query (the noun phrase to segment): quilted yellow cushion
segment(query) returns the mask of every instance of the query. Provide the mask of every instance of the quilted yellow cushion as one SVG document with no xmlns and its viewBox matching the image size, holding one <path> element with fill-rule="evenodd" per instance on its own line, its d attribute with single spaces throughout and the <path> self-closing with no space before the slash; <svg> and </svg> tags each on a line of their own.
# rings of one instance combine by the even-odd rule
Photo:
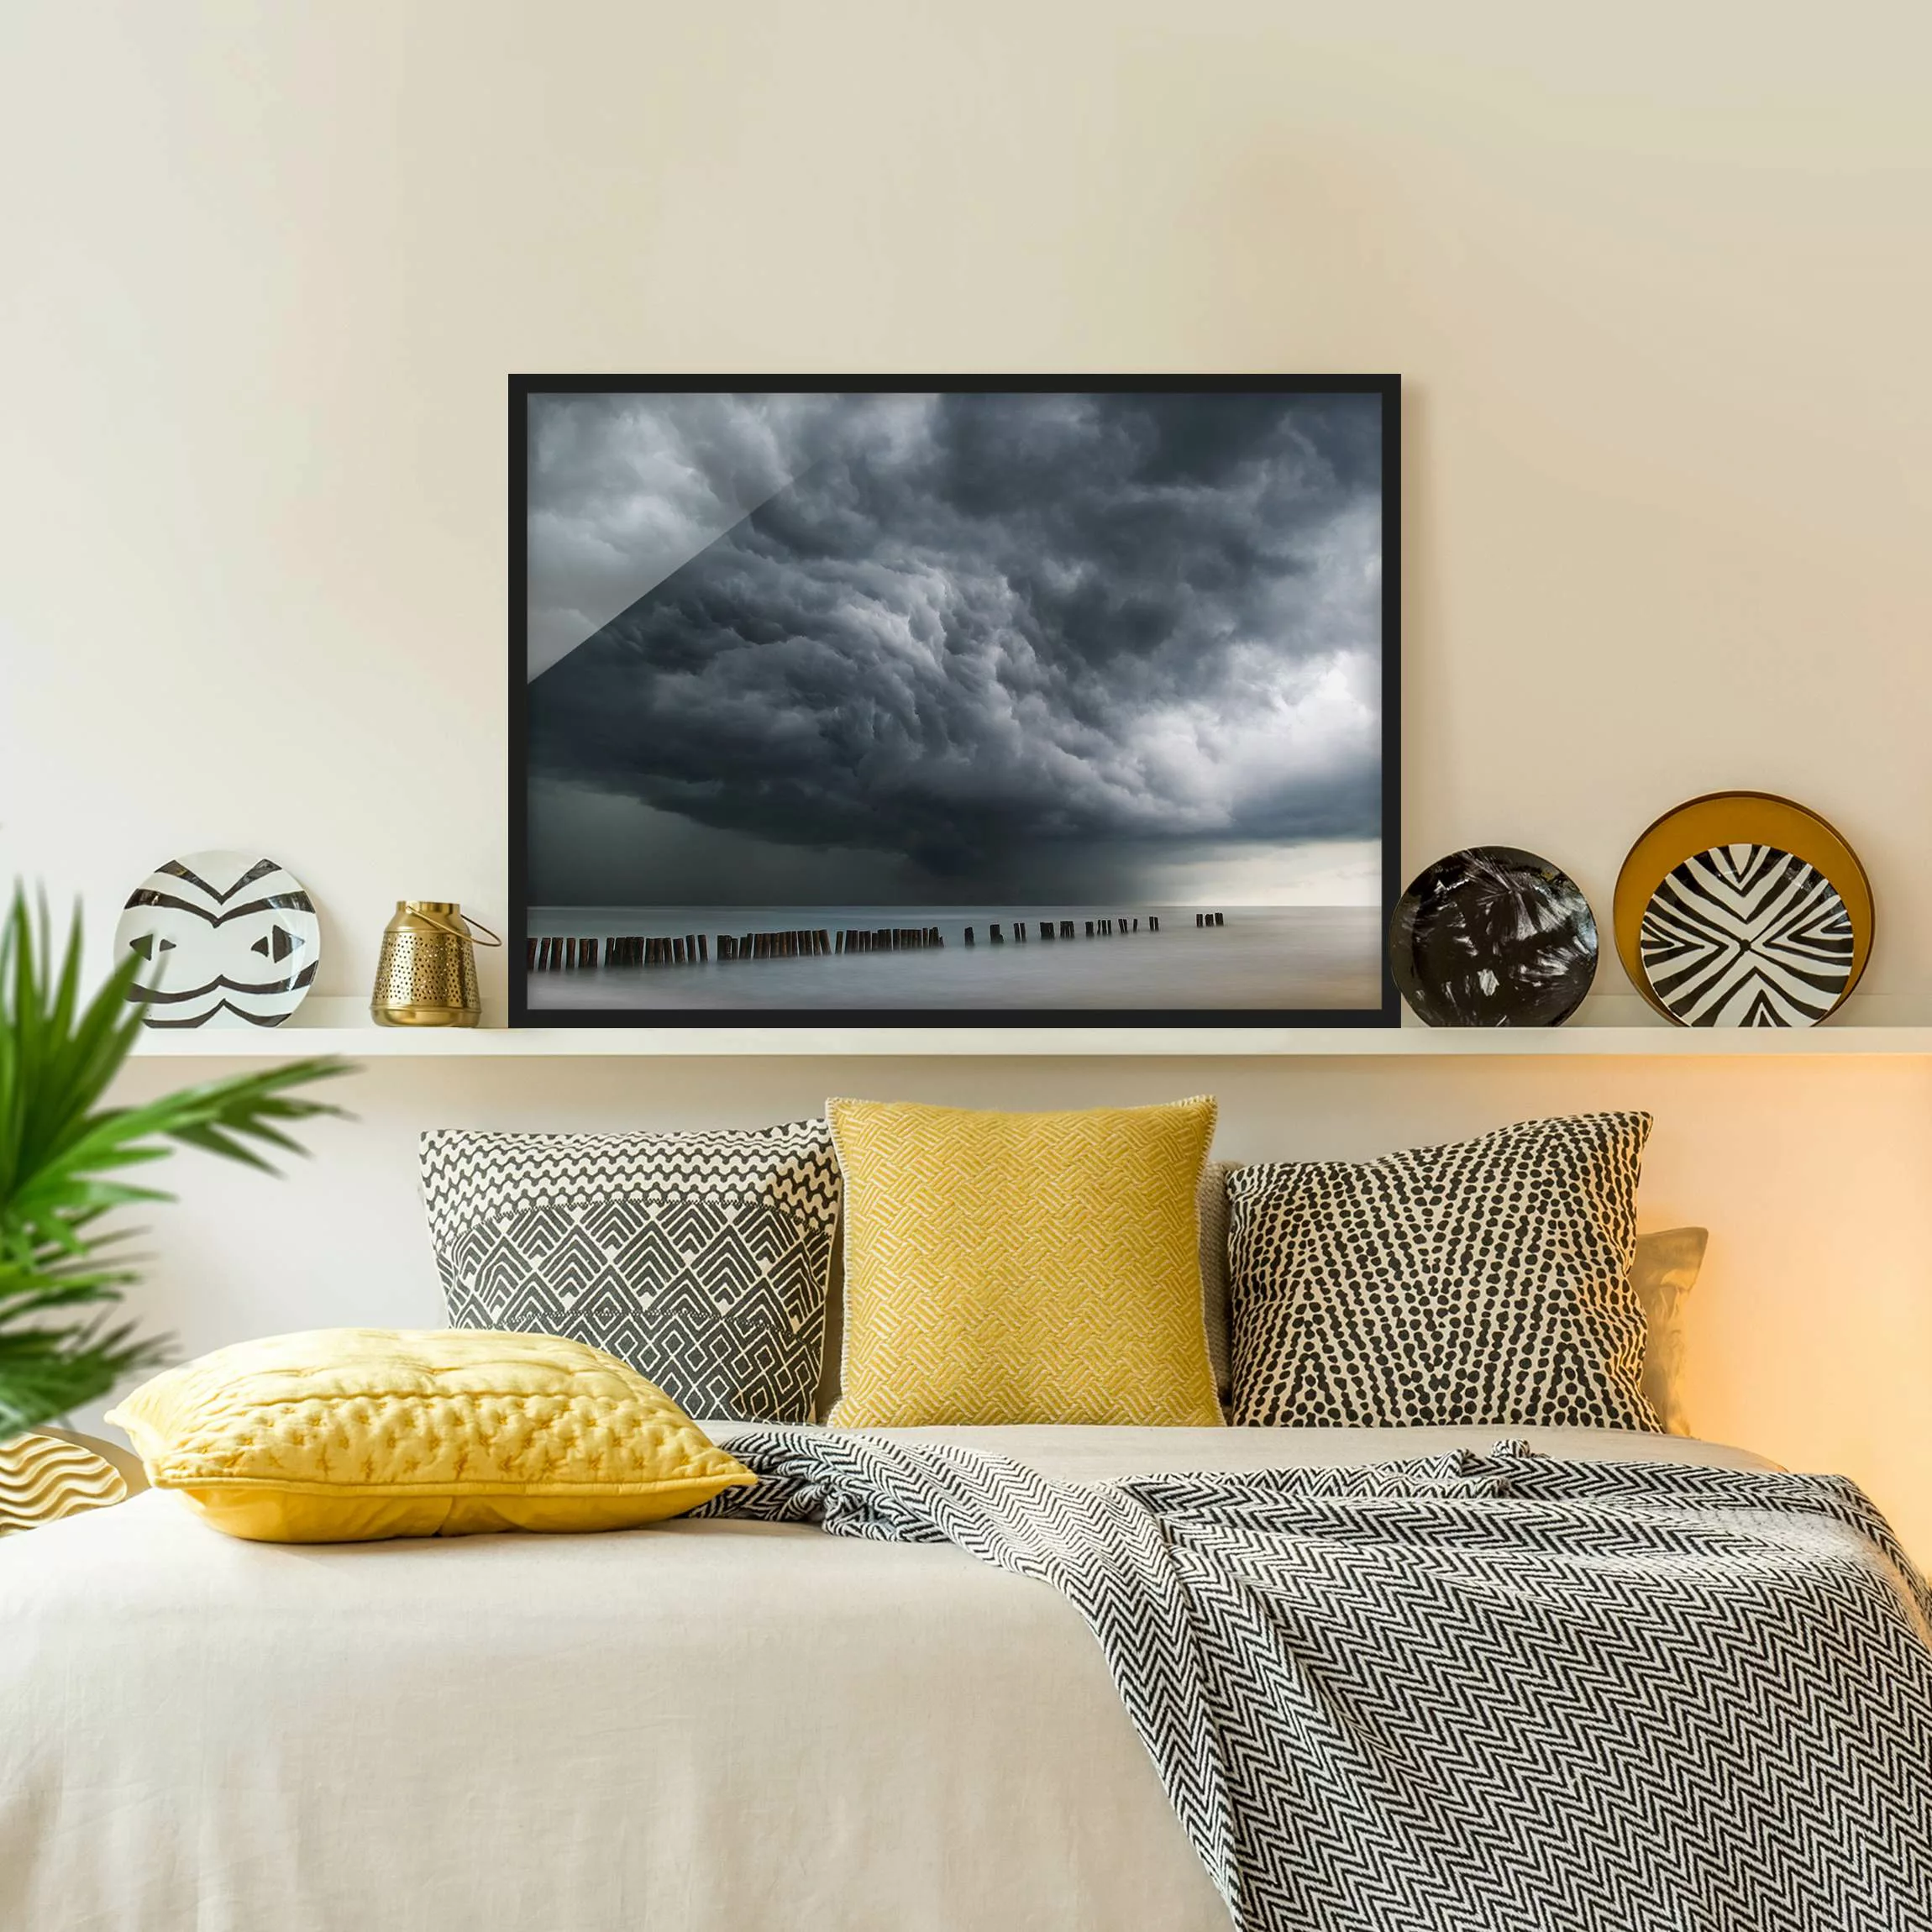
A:
<svg viewBox="0 0 1932 1932">
<path fill-rule="evenodd" d="M 285 1335 L 233 1345 L 160 1374 L 129 1395 L 107 1418 L 129 1435 L 155 1487 L 179 1490 L 215 1527 L 246 1540 L 307 1543 L 518 1530 L 574 1531 L 622 1529 L 675 1515 L 755 1478 L 702 1433 L 670 1399 L 617 1359 L 585 1345 L 549 1336 L 486 1331 L 341 1329 Z"/>
<path fill-rule="evenodd" d="M 917 1105 L 832 1100 L 828 1108 L 844 1179 L 847 1221 L 843 1392 L 829 1420 L 837 1427 L 1035 1423 L 1214 1426 L 1221 1421 L 1205 1334 L 1195 1192 L 1216 1120 L 1215 1101 L 1201 1097 L 1168 1105 L 1045 1114 L 982 1113 Z"/>
</svg>

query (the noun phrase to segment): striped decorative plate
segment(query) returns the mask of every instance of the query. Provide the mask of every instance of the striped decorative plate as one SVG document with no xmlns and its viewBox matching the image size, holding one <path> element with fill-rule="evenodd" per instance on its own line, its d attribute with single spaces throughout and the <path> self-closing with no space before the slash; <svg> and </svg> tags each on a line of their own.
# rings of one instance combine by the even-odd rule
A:
<svg viewBox="0 0 1932 1932">
<path fill-rule="evenodd" d="M 1730 792 L 1692 801 L 1651 826 L 1633 848 L 1617 884 L 1614 918 L 1620 953 L 1633 983 L 1651 1005 L 1680 1024 L 1710 1026 L 1810 1026 L 1830 1016 L 1856 984 L 1869 954 L 1874 919 L 1870 887 L 1861 866 L 1839 833 L 1805 808 L 1771 795 Z"/>
<path fill-rule="evenodd" d="M 313 984 L 319 966 L 321 931 L 314 906 L 302 882 L 273 859 L 246 852 L 207 850 L 169 860 L 131 894 L 115 930 L 115 953 L 135 953 L 143 962 L 127 997 L 144 1005 L 143 1024 L 155 1028 L 276 1026 L 296 1011 Z"/>
</svg>

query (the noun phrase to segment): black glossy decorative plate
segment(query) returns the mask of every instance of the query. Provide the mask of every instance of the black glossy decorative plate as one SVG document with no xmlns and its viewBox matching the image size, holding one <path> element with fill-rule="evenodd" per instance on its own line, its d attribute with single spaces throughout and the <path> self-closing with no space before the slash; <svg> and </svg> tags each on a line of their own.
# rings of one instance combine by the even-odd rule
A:
<svg viewBox="0 0 1932 1932">
<path fill-rule="evenodd" d="M 1560 869 L 1536 854 L 1515 848 L 1487 846 L 1456 852 L 1436 862 L 1413 880 L 1394 912 L 1389 938 L 1391 970 L 1402 995 L 1418 1016 L 1433 1026 L 1554 1026 L 1570 1017 L 1589 991 L 1598 967 L 1599 942 L 1595 918 L 1582 890 Z"/>
</svg>

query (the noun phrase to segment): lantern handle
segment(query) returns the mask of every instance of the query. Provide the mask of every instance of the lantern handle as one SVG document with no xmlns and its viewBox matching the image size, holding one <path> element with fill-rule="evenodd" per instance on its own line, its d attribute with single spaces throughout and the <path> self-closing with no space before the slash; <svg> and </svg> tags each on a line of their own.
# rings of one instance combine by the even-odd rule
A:
<svg viewBox="0 0 1932 1932">
<path fill-rule="evenodd" d="M 451 924 L 438 916 L 424 911 L 418 905 L 415 916 L 448 934 L 461 938 L 475 938 L 478 943 L 489 947 L 501 946 L 503 942 L 501 937 L 473 916 L 459 911 L 456 916 L 461 922 L 460 926 Z"/>
</svg>

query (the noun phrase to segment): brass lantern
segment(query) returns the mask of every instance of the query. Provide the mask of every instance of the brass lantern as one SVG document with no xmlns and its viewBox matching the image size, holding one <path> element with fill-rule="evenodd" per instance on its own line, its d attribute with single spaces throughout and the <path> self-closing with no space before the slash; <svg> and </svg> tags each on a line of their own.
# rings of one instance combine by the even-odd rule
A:
<svg viewBox="0 0 1932 1932">
<path fill-rule="evenodd" d="M 480 1002 L 473 938 L 488 946 L 501 943 L 498 937 L 465 914 L 455 902 L 400 901 L 383 935 L 370 1009 L 377 1025 L 403 1026 L 475 1026 L 480 1018 Z"/>
</svg>

